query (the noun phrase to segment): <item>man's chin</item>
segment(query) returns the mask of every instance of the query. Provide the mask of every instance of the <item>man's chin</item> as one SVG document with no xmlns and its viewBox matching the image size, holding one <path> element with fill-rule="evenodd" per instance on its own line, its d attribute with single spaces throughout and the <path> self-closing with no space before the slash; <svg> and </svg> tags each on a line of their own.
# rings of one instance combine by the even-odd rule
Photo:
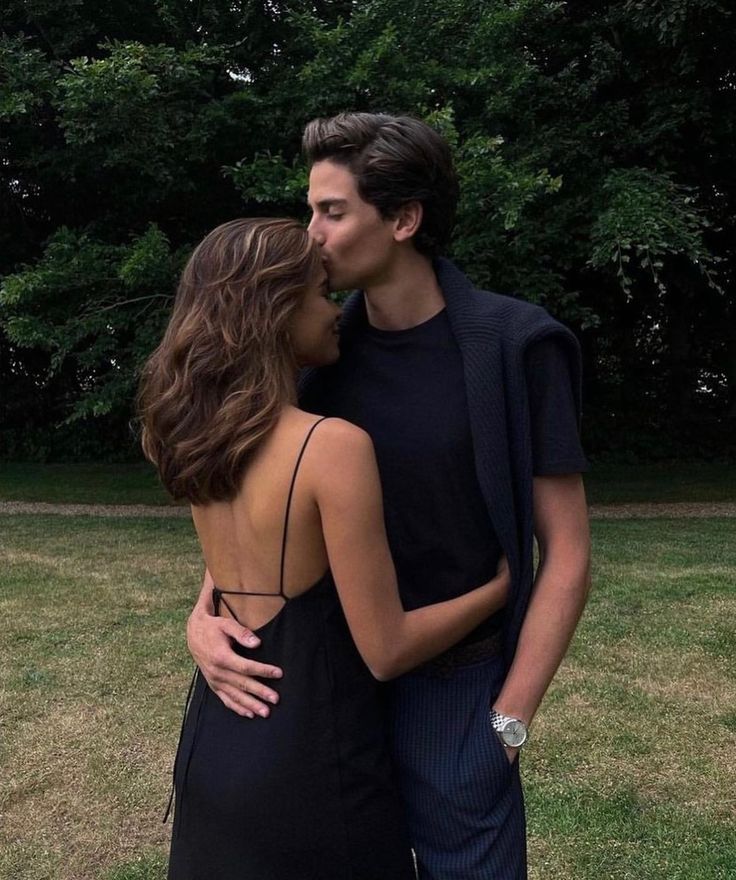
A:
<svg viewBox="0 0 736 880">
<path fill-rule="evenodd" d="M 328 277 L 328 284 L 330 291 L 335 292 L 352 290 L 360 286 L 355 279 L 338 272 L 326 265 L 325 267 Z"/>
<path fill-rule="evenodd" d="M 333 276 L 328 279 L 329 288 L 331 292 L 350 291 L 362 286 L 353 279 L 346 278 L 342 278 L 335 276 Z"/>
</svg>

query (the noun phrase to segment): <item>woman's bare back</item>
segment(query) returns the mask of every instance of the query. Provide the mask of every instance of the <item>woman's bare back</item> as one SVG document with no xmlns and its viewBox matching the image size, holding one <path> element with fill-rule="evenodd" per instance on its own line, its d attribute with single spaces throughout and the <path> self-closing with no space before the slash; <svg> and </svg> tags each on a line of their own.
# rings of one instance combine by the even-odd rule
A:
<svg viewBox="0 0 736 880">
<path fill-rule="evenodd" d="M 292 407 L 287 407 L 245 471 L 239 493 L 232 501 L 192 507 L 192 514 L 207 565 L 216 586 L 222 590 L 267 593 L 272 593 L 273 597 L 227 595 L 227 601 L 241 622 L 253 630 L 261 627 L 278 613 L 284 603 L 279 594 L 281 558 L 287 500 L 298 457 L 310 428 L 318 421 L 318 417 Z M 319 512 L 311 487 L 301 468 L 294 485 L 290 508 L 284 570 L 284 594 L 291 598 L 307 590 L 321 578 L 328 566 Z M 227 606 L 222 606 L 221 614 L 228 615 Z"/>
</svg>

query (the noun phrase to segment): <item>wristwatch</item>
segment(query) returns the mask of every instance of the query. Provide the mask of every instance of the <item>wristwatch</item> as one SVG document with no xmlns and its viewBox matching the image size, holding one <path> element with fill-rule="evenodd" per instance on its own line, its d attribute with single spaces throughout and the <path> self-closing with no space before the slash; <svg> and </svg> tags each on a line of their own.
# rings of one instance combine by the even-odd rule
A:
<svg viewBox="0 0 736 880">
<path fill-rule="evenodd" d="M 494 709 L 491 709 L 489 714 L 491 726 L 497 734 L 503 745 L 509 748 L 518 748 L 524 745 L 528 737 L 528 729 L 526 724 L 519 719 L 500 713 Z"/>
</svg>

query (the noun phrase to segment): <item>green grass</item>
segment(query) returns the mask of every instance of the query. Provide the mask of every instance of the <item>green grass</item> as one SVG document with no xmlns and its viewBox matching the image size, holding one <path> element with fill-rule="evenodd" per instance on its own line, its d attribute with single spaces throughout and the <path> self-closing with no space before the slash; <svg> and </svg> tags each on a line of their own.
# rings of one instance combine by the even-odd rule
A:
<svg viewBox="0 0 736 880">
<path fill-rule="evenodd" d="M 0 462 L 0 500 L 7 501 L 95 504 L 140 504 L 163 505 L 170 504 L 171 500 L 160 484 L 153 468 L 146 463 L 134 464 L 49 464 Z"/>
<path fill-rule="evenodd" d="M 135 504 L 165 505 L 172 503 L 159 483 L 151 466 L 144 464 L 24 464 L 0 462 L 0 501 L 41 501 L 62 503 Z M 736 501 L 736 467 L 728 464 L 695 462 L 658 465 L 594 465 L 585 480 L 590 503 L 607 504 L 634 502 L 689 502 Z"/>
<path fill-rule="evenodd" d="M 191 525 L 187 520 L 63 518 L 50 516 L 0 516 L 0 613 L 5 624 L 0 649 L 0 872 L 1 880 L 163 880 L 169 829 L 161 824 L 190 666 L 184 643 L 184 621 L 198 589 L 202 566 Z M 730 880 L 736 860 L 735 802 L 736 782 L 736 654 L 733 631 L 736 614 L 736 519 L 688 520 L 598 521 L 593 526 L 595 555 L 594 590 L 574 644 L 534 724 L 530 744 L 523 758 L 529 826 L 530 877 L 534 880 Z"/>
<path fill-rule="evenodd" d="M 725 463 L 697 462 L 677 462 L 662 464 L 638 465 L 594 465 L 586 476 L 586 485 L 590 503 L 609 504 L 639 502 L 736 502 L 736 465 Z"/>
<path fill-rule="evenodd" d="M 599 521 L 593 525 L 595 563 L 593 592 L 575 641 L 535 723 L 535 742 L 525 756 L 533 876 L 540 878 L 702 880 L 731 879 L 736 861 L 736 830 L 733 825 L 736 783 L 736 654 L 732 629 L 736 608 L 736 523 L 732 520 L 679 520 Z"/>
</svg>

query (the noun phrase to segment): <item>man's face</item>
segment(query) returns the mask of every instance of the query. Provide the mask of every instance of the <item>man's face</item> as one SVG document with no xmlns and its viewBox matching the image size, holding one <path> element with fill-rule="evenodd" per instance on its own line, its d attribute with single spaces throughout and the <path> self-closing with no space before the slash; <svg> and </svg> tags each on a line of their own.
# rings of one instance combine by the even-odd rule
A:
<svg viewBox="0 0 736 880">
<path fill-rule="evenodd" d="M 375 207 L 362 199 L 358 192 L 354 176 L 346 166 L 327 160 L 313 164 L 309 180 L 308 203 L 313 213 L 309 228 L 310 234 L 320 246 L 331 289 L 369 288 L 385 281 L 397 246 L 393 236 L 395 221 L 384 219 Z"/>
</svg>

